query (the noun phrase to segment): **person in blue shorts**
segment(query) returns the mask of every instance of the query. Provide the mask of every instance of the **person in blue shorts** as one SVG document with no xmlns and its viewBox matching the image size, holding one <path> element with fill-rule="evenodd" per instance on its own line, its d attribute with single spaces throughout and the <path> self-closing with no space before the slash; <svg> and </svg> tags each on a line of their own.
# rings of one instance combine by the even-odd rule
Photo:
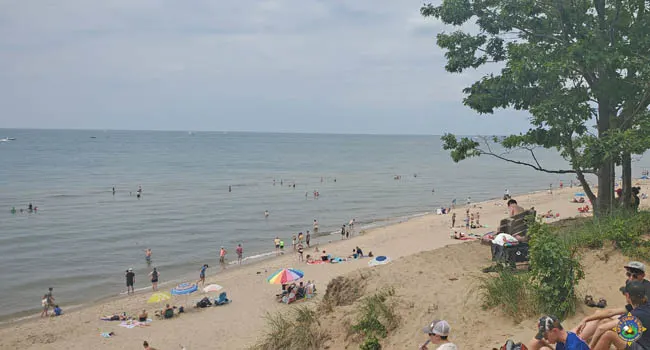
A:
<svg viewBox="0 0 650 350">
<path fill-rule="evenodd" d="M 538 325 L 538 332 L 534 339 L 529 343 L 528 348 L 530 350 L 542 350 L 540 349 L 552 350 L 551 344 L 555 344 L 555 350 L 590 350 L 589 346 L 573 332 L 569 332 L 564 329 L 557 317 L 550 315 L 540 317 Z"/>
</svg>

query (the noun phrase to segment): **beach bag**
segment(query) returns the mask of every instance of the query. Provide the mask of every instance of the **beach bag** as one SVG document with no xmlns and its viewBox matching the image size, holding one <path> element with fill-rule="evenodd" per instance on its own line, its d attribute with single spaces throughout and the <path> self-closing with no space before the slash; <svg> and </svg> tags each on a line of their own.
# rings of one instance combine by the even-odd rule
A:
<svg viewBox="0 0 650 350">
<path fill-rule="evenodd" d="M 509 339 L 506 342 L 500 349 L 501 350 L 527 350 L 527 348 L 524 344 L 520 343 L 513 343 L 515 342 Z"/>
</svg>

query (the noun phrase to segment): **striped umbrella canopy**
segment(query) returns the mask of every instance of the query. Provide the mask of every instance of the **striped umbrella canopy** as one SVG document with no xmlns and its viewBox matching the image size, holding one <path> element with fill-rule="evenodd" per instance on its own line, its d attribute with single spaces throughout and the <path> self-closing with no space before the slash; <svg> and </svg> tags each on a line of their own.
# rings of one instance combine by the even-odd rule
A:
<svg viewBox="0 0 650 350">
<path fill-rule="evenodd" d="M 174 295 L 188 295 L 198 290 L 198 286 L 194 283 L 181 283 L 171 290 L 171 294 Z"/>
<path fill-rule="evenodd" d="M 153 293 L 149 299 L 148 298 L 147 303 L 157 303 L 171 299 L 171 295 L 169 293 L 163 292 L 155 292 L 157 293 Z"/>
<path fill-rule="evenodd" d="M 304 272 L 300 270 L 289 268 L 284 268 L 286 269 L 281 269 L 277 271 L 267 278 L 267 281 L 272 284 L 284 284 L 300 279 L 304 276 Z"/>
</svg>

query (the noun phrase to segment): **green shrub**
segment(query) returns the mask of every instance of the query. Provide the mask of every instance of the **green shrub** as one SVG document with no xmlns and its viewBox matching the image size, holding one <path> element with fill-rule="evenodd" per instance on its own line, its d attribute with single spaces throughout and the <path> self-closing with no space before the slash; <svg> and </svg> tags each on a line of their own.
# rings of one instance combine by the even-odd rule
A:
<svg viewBox="0 0 650 350">
<path fill-rule="evenodd" d="M 381 344 L 380 344 L 378 339 L 374 336 L 370 336 L 365 339 L 365 340 L 360 346 L 360 350 L 381 350 L 382 348 Z"/>
<path fill-rule="evenodd" d="M 550 313 L 563 318 L 575 312 L 577 299 L 576 287 L 579 281 L 585 276 L 580 265 L 576 247 L 572 247 L 549 226 L 535 221 L 529 226 L 530 244 L 530 276 L 535 292 L 536 305 L 541 313 Z"/>
<path fill-rule="evenodd" d="M 362 349 L 380 349 L 378 339 L 387 337 L 389 331 L 393 330 L 399 326 L 399 317 L 395 311 L 395 307 L 389 298 L 395 295 L 395 290 L 391 287 L 363 299 L 358 308 L 358 317 L 356 322 L 350 327 L 350 333 L 359 335 L 365 338 L 364 342 L 361 346 Z"/>
<path fill-rule="evenodd" d="M 497 277 L 484 277 L 480 278 L 479 290 L 480 290 L 484 307 L 489 308 L 500 308 L 506 315 L 511 317 L 518 322 L 525 318 L 537 315 L 538 311 L 534 290 L 530 283 L 530 276 L 526 273 L 518 273 L 508 270 L 502 270 Z"/>
<path fill-rule="evenodd" d="M 254 350 L 304 349 L 314 350 L 325 348 L 325 343 L 330 340 L 330 336 L 326 329 L 321 329 L 316 312 L 305 305 L 293 309 L 287 313 L 266 314 L 267 327 L 266 332 L 258 343 L 250 348 Z"/>
</svg>

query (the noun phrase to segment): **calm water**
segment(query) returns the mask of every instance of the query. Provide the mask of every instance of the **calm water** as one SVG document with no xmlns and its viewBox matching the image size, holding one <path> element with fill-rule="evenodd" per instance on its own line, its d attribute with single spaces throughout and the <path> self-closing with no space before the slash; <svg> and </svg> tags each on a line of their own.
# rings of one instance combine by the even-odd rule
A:
<svg viewBox="0 0 650 350">
<path fill-rule="evenodd" d="M 0 137 L 15 137 L 16 141 L 0 142 L 0 292 L 0 316 L 5 317 L 38 310 L 41 298 L 48 286 L 54 286 L 56 300 L 64 307 L 124 292 L 124 269 L 133 267 L 138 277 L 136 288 L 149 287 L 143 249 L 153 248 L 153 263 L 161 272 L 161 282 L 196 275 L 201 263 L 217 266 L 218 248 L 224 244 L 233 259 L 236 243 L 243 243 L 245 256 L 262 255 L 272 250 L 272 239 L 279 234 L 289 246 L 292 233 L 310 229 L 314 217 L 320 221 L 321 231 L 333 232 L 353 217 L 366 226 L 392 219 L 430 211 L 457 198 L 460 204 L 469 195 L 476 201 L 500 196 L 506 187 L 513 193 L 542 189 L 562 179 L 567 184 L 571 178 L 545 174 L 486 158 L 453 164 L 437 136 L 373 136 L 288 134 L 155 132 L 0 130 Z M 564 163 L 555 153 L 542 153 L 541 160 L 550 166 L 562 167 Z M 11 207 L 25 208 L 30 201 L 39 208 L 37 213 L 10 214 Z M 139 200 L 134 196 L 139 184 L 143 187 L 143 197 Z M 321 197 L 315 200 L 311 194 L 316 189 Z M 399 182 L 392 177 L 398 174 L 403 176 Z M 271 216 L 264 218 L 264 210 L 269 210 Z M 117 193 L 112 195 L 111 186 L 116 186 Z"/>
</svg>

